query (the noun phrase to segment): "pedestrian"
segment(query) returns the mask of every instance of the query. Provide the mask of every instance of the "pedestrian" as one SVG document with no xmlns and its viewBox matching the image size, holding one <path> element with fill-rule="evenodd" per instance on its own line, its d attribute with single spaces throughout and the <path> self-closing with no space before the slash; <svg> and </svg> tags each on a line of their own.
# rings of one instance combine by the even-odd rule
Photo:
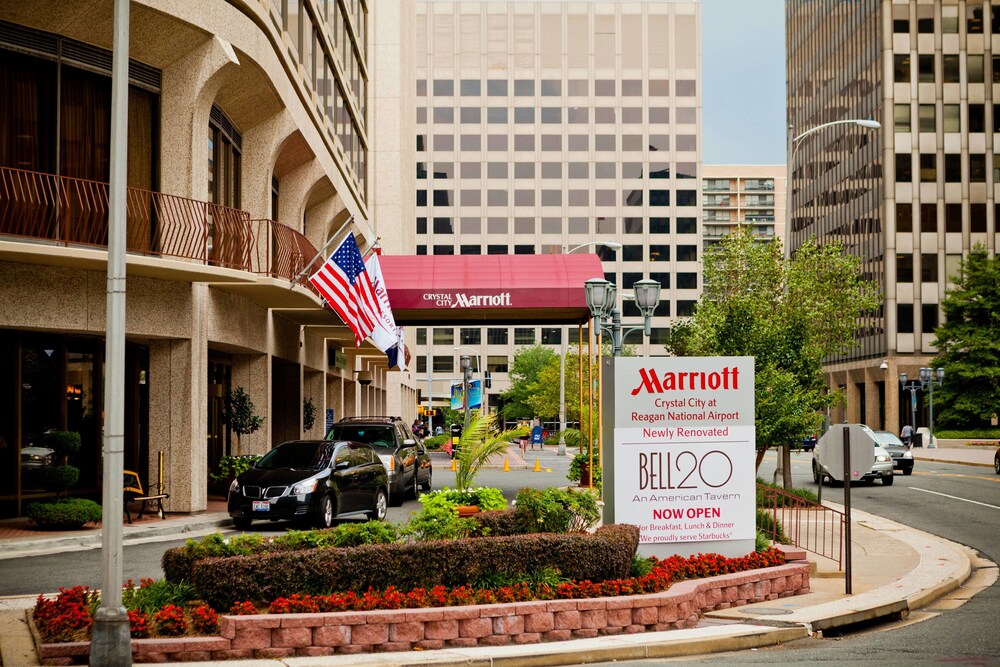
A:
<svg viewBox="0 0 1000 667">
<path fill-rule="evenodd" d="M 412 434 L 416 436 L 420 437 L 422 430 L 422 422 L 416 417 L 411 427 Z"/>
<path fill-rule="evenodd" d="M 911 425 L 907 423 L 902 427 L 900 435 L 902 442 L 908 447 L 910 447 L 912 441 L 913 429 Z"/>
</svg>

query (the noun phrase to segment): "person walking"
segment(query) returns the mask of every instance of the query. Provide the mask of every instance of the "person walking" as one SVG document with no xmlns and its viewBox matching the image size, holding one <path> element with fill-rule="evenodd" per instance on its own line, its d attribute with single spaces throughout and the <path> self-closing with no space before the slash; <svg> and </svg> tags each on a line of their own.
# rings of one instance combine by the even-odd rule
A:
<svg viewBox="0 0 1000 667">
<path fill-rule="evenodd" d="M 905 424 L 901 430 L 900 437 L 902 441 L 907 447 L 911 446 L 913 431 L 913 427 L 909 424 Z"/>
</svg>

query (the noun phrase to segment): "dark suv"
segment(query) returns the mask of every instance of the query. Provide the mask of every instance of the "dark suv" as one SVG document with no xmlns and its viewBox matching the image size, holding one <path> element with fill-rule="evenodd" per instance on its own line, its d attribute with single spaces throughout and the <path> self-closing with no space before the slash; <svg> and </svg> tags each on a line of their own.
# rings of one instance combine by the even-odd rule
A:
<svg viewBox="0 0 1000 667">
<path fill-rule="evenodd" d="M 431 490 L 432 480 L 432 470 L 430 457 L 423 445 L 412 433 L 409 426 L 399 417 L 383 416 L 345 417 L 332 426 L 326 435 L 327 440 L 344 440 L 369 444 L 379 456 L 387 471 L 389 483 L 389 503 L 394 506 L 400 506 L 408 493 L 417 498 L 421 492 Z"/>
</svg>

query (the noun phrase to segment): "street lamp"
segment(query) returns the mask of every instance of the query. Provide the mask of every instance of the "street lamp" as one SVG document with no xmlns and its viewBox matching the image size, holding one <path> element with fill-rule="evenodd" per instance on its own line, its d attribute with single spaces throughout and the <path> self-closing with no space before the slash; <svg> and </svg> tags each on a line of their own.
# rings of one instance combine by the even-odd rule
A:
<svg viewBox="0 0 1000 667">
<path fill-rule="evenodd" d="M 603 246 L 616 251 L 621 249 L 624 245 L 622 243 L 613 241 L 591 241 L 576 246 L 568 250 L 564 250 L 564 254 L 571 254 L 577 250 L 585 247 L 598 246 Z"/>
<path fill-rule="evenodd" d="M 467 431 L 469 427 L 470 417 L 470 412 L 469 389 L 472 372 L 471 365 L 471 358 L 467 355 L 461 355 L 460 360 L 460 368 L 462 369 L 464 414 L 465 418 L 464 422 L 465 424 L 463 432 Z"/>
<path fill-rule="evenodd" d="M 881 129 L 881 123 L 871 119 L 845 119 L 824 123 L 809 129 L 797 135 L 793 135 L 793 126 L 789 123 L 787 137 L 787 144 L 786 187 L 784 255 L 787 260 L 790 256 L 792 222 L 792 199 L 794 190 L 793 181 L 795 155 L 800 142 L 805 138 L 821 130 L 838 125 L 855 125 L 871 131 Z"/>
<path fill-rule="evenodd" d="M 476 357 L 475 372 L 482 375 L 481 358 L 480 352 L 467 346 L 463 346 L 459 345 L 452 348 L 456 351 L 463 350 L 463 349 L 472 352 Z M 486 403 L 485 380 L 481 388 L 481 397 L 480 410 L 482 414 L 486 414 Z M 483 375 L 483 381 L 487 376 Z"/>
<path fill-rule="evenodd" d="M 918 378 L 908 381 L 907 373 L 900 373 L 899 380 L 903 391 L 910 391 L 911 397 L 911 424 L 915 429 L 916 395 L 916 390 L 929 390 L 929 438 L 928 447 L 934 447 L 934 429 L 933 392 L 934 386 L 942 386 L 945 373 L 944 368 L 933 369 L 929 367 L 921 367 L 918 372 Z"/>
</svg>

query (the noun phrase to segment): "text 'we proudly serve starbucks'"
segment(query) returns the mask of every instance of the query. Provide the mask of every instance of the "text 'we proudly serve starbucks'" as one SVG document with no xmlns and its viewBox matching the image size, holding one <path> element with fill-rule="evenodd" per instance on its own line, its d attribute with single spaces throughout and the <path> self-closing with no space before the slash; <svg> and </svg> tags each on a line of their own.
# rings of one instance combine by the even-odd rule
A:
<svg viewBox="0 0 1000 667">
<path fill-rule="evenodd" d="M 752 542 L 755 535 L 755 490 L 754 367 L 752 358 L 717 357 L 707 358 L 646 358 L 616 358 L 615 372 L 614 487 L 615 521 L 639 526 L 641 544 Z"/>
</svg>

